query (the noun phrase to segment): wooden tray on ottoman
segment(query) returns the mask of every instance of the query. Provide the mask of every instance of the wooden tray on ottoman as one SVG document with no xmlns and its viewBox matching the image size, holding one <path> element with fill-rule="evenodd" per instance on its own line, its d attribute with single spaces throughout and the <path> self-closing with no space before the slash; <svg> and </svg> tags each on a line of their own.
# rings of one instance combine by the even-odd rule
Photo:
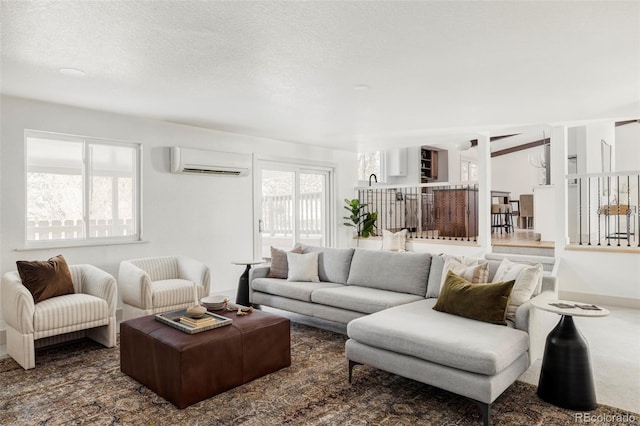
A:
<svg viewBox="0 0 640 426">
<path fill-rule="evenodd" d="M 210 312 L 206 312 L 204 317 L 215 319 L 215 323 L 197 327 L 192 326 L 180 321 L 182 317 L 187 316 L 186 309 L 154 315 L 156 319 L 170 326 L 187 333 L 193 334 L 232 324 L 233 320 L 218 314 L 215 314 Z"/>
<path fill-rule="evenodd" d="M 222 392 L 291 365 L 290 342 L 290 319 L 260 311 L 255 311 L 247 316 L 236 316 L 235 312 L 224 312 L 219 314 L 234 321 L 231 325 L 195 334 L 188 334 L 156 320 L 154 315 L 147 316 L 122 322 L 120 329 L 120 353 L 121 371 L 128 375 L 180 408 L 184 408 Z"/>
</svg>

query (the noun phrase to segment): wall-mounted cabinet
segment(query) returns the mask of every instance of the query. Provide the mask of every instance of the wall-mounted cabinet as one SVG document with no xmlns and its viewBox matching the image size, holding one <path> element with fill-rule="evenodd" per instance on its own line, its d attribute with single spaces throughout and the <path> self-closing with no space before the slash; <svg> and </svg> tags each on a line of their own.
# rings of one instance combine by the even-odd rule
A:
<svg viewBox="0 0 640 426">
<path fill-rule="evenodd" d="M 436 180 L 438 177 L 438 151 L 431 149 L 427 147 L 422 147 L 421 152 L 420 165 L 420 169 L 421 183 L 427 183 L 430 181 Z"/>
<path fill-rule="evenodd" d="M 392 149 L 386 152 L 387 176 L 407 176 L 407 148 L 398 148 L 396 149 Z"/>
</svg>

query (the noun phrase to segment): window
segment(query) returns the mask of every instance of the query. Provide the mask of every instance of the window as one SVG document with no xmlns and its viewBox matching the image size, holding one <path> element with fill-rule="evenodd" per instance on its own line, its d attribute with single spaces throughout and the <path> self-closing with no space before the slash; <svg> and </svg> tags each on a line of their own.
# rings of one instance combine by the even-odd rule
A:
<svg viewBox="0 0 640 426">
<path fill-rule="evenodd" d="M 264 160 L 259 160 L 256 167 L 255 196 L 255 215 L 258 231 L 254 243 L 258 257 L 271 257 L 270 250 L 271 246 L 288 250 L 296 243 L 300 243 L 319 246 L 331 246 L 333 227 L 335 220 L 334 210 L 331 205 L 333 172 L 332 168 L 300 164 L 282 163 Z"/>
<path fill-rule="evenodd" d="M 461 160 L 461 182 L 473 181 L 477 181 L 478 177 L 477 176 L 477 164 L 468 160 Z"/>
<path fill-rule="evenodd" d="M 379 151 L 366 153 L 358 153 L 358 181 L 368 181 L 370 175 L 375 174 L 379 182 L 384 181 L 383 170 L 383 165 L 384 157 L 383 152 Z"/>
<path fill-rule="evenodd" d="M 26 188 L 27 243 L 46 241 L 71 242 L 99 240 L 139 240 L 140 234 L 139 203 L 140 195 L 140 144 L 118 142 L 40 132 L 26 131 L 25 137 L 27 165 Z"/>
</svg>

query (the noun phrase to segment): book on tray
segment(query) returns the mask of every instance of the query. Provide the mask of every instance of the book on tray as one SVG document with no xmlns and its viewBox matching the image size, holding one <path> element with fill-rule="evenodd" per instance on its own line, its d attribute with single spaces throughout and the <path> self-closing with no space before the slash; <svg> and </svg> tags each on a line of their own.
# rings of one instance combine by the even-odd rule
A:
<svg viewBox="0 0 640 426">
<path fill-rule="evenodd" d="M 200 327 L 216 323 L 216 319 L 212 317 L 205 317 L 197 319 L 185 316 L 180 317 L 180 322 L 190 326 L 193 327 Z"/>
</svg>

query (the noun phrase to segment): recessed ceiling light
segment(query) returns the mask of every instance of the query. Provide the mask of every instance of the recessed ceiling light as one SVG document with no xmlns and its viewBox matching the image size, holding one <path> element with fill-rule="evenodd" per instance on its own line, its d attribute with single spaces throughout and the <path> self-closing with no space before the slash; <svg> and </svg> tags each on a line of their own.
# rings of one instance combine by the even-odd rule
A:
<svg viewBox="0 0 640 426">
<path fill-rule="evenodd" d="M 353 86 L 353 89 L 357 91 L 364 91 L 369 90 L 372 88 L 368 85 L 364 84 L 358 84 Z"/>
<path fill-rule="evenodd" d="M 60 73 L 66 76 L 78 77 L 82 77 L 86 75 L 87 74 L 83 71 L 79 69 L 73 68 L 63 67 L 58 70 Z"/>
</svg>

